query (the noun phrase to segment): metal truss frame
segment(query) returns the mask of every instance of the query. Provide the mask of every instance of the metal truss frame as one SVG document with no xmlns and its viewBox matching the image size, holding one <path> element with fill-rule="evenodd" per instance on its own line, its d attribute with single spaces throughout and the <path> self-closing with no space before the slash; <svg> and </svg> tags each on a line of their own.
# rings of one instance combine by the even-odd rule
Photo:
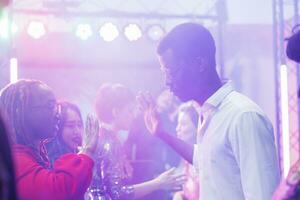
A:
<svg viewBox="0 0 300 200">
<path fill-rule="evenodd" d="M 300 142 L 299 129 L 300 119 L 298 95 L 297 89 L 299 85 L 300 81 L 300 69 L 293 63 L 286 59 L 285 50 L 285 39 L 289 37 L 293 26 L 299 23 L 299 4 L 298 0 L 273 0 L 273 34 L 274 64 L 276 92 L 275 96 L 276 102 L 276 140 L 281 168 L 283 170 L 283 152 L 282 137 L 283 139 L 282 131 L 281 106 L 280 101 L 281 103 L 280 84 L 280 67 L 282 64 L 286 64 L 288 68 L 289 92 L 288 91 L 289 103 L 289 107 L 290 123 L 289 138 L 290 142 L 291 164 L 295 162 L 298 159 L 300 151 Z M 288 9 L 292 11 L 293 15 L 291 19 L 287 20 L 285 14 Z"/>
<path fill-rule="evenodd" d="M 183 0 L 155 0 L 151 1 L 145 0 L 112 0 L 108 1 L 104 0 L 14 0 L 10 7 L 10 12 L 11 18 L 17 15 L 26 15 L 51 16 L 61 18 L 94 18 L 99 19 L 103 18 L 122 19 L 153 20 L 164 22 L 168 20 L 170 21 L 181 20 L 188 20 L 202 22 L 209 22 L 214 24 L 217 28 L 218 54 L 218 62 L 219 72 L 222 78 L 223 77 L 224 67 L 224 44 L 223 40 L 224 36 L 224 29 L 227 19 L 226 4 L 226 0 L 213 0 L 205 1 Z M 132 5 L 135 5 L 136 9 L 131 11 Z"/>
</svg>

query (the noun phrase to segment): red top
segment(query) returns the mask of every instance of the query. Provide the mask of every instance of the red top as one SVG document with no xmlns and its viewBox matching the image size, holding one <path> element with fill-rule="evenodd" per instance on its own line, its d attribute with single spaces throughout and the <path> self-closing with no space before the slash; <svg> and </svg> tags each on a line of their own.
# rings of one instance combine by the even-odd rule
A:
<svg viewBox="0 0 300 200">
<path fill-rule="evenodd" d="M 13 152 L 15 163 L 16 177 L 17 183 L 18 195 L 20 200 L 76 200 L 83 199 L 85 193 L 90 184 L 92 178 L 93 160 L 88 156 L 81 154 L 66 154 L 57 159 L 54 164 L 53 170 L 44 169 L 35 159 L 31 149 L 22 145 L 13 145 Z"/>
</svg>

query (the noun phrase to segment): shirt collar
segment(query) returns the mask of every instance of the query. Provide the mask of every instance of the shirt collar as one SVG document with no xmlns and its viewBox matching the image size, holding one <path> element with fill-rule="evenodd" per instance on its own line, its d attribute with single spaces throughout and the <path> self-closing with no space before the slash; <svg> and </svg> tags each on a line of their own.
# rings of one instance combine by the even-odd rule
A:
<svg viewBox="0 0 300 200">
<path fill-rule="evenodd" d="M 222 102 L 226 97 L 229 94 L 233 91 L 234 91 L 233 87 L 231 82 L 226 82 L 211 96 L 206 100 L 201 109 L 202 109 L 202 112 L 205 112 L 212 109 L 214 110 L 217 109 Z"/>
</svg>

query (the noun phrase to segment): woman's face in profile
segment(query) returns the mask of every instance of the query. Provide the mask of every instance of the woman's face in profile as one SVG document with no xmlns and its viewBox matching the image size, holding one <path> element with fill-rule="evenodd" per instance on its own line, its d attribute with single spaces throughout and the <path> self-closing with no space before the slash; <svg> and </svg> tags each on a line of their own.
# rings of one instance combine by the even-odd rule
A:
<svg viewBox="0 0 300 200">
<path fill-rule="evenodd" d="M 65 123 L 63 129 L 62 134 L 62 138 L 64 142 L 70 149 L 75 150 L 79 147 L 77 146 L 81 146 L 82 141 L 83 129 L 83 124 L 81 119 L 78 113 L 75 111 L 71 109 L 68 109 L 67 111 L 67 115 Z"/>
<path fill-rule="evenodd" d="M 190 116 L 185 112 L 182 112 L 182 111 L 178 113 L 178 118 L 176 130 L 178 138 L 179 138 L 187 142 L 194 142 L 193 140 L 197 131 L 196 125 L 193 122 Z"/>
</svg>

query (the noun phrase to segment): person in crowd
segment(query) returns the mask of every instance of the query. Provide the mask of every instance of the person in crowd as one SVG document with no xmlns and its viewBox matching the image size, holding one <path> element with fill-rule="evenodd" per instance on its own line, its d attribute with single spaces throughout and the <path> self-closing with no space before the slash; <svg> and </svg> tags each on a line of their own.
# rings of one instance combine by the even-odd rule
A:
<svg viewBox="0 0 300 200">
<path fill-rule="evenodd" d="M 150 94 L 146 93 L 139 96 L 139 102 L 144 111 L 145 124 L 150 132 L 160 138 L 176 150 L 181 156 L 194 165 L 198 172 L 200 188 L 200 199 L 211 200 L 225 199 L 238 200 L 242 199 L 255 200 L 261 200 L 270 199 L 279 182 L 279 169 L 272 125 L 265 113 L 255 103 L 245 96 L 235 91 L 230 82 L 222 82 L 217 72 L 215 55 L 216 49 L 214 40 L 210 32 L 200 24 L 194 23 L 183 23 L 172 29 L 159 43 L 157 50 L 161 67 L 166 79 L 166 84 L 175 95 L 183 102 L 194 100 L 201 107 L 200 124 L 197 134 L 196 146 L 189 144 L 167 133 L 162 126 L 153 101 Z"/>
<path fill-rule="evenodd" d="M 293 34 L 288 38 L 287 39 L 287 44 L 286 53 L 288 58 L 298 63 L 300 63 L 300 24 L 299 24 L 295 26 L 292 31 Z"/>
<path fill-rule="evenodd" d="M 17 194 L 15 180 L 13 161 L 11 155 L 11 151 L 10 142 L 8 136 L 8 132 L 5 126 L 4 119 L 3 121 L 1 114 L 1 110 L 0 112 L 0 199 L 7 200 L 16 200 L 17 198 Z M 2 13 L 2 11 L 5 7 L 9 5 L 10 1 L 11 0 L 1 0 L 0 3 L 0 17 Z"/>
<path fill-rule="evenodd" d="M 119 84 L 110 84 L 108 83 L 101 86 L 97 95 L 95 105 L 96 112 L 100 122 L 100 144 L 96 156 L 96 167 L 92 184 L 89 190 L 92 197 L 99 199 L 111 199 L 115 200 L 138 199 L 154 191 L 162 189 L 179 190 L 185 179 L 182 175 L 174 174 L 175 170 L 171 169 L 161 174 L 157 177 L 148 181 L 132 185 L 126 184 L 126 180 L 132 176 L 132 169 L 129 161 L 125 155 L 122 143 L 122 135 L 129 130 L 134 119 L 137 108 L 135 104 L 135 96 L 129 89 Z"/>
<path fill-rule="evenodd" d="M 87 130 L 83 142 L 83 149 L 77 154 L 66 154 L 57 159 L 52 168 L 49 162 L 44 145 L 44 141 L 54 136 L 56 132 L 57 122 L 57 114 L 56 99 L 51 88 L 44 83 L 36 80 L 24 79 L 8 85 L 1 91 L 0 98 L 0 108 L 6 120 L 10 138 L 13 144 L 12 145 L 18 194 L 21 200 L 38 200 L 42 199 L 46 200 L 50 199 L 63 200 L 83 199 L 84 195 L 91 181 L 94 162 L 93 163 L 92 156 L 97 146 L 97 140 L 99 129 L 99 125 L 96 118 L 89 117 Z"/>
<path fill-rule="evenodd" d="M 172 133 L 176 133 L 176 121 L 177 111 L 178 107 L 180 104 L 179 100 L 167 89 L 164 89 L 159 95 L 156 99 L 157 110 L 160 115 L 162 123 L 164 127 L 168 132 Z M 162 164 L 170 166 L 177 166 L 179 163 L 180 158 L 178 154 L 171 148 L 163 142 L 159 141 L 161 145 L 160 146 L 160 150 L 158 147 L 157 150 L 161 152 L 161 156 L 162 156 L 161 160 Z"/>
<path fill-rule="evenodd" d="M 199 118 L 198 114 L 196 110 L 193 106 L 192 102 L 188 102 L 180 105 L 178 109 L 177 122 L 176 133 L 177 131 L 177 137 L 186 142 L 190 144 L 194 144 L 196 140 L 197 130 L 198 118 Z M 187 176 L 187 180 L 183 186 L 183 190 L 174 194 L 173 200 L 192 200 L 199 199 L 199 183 L 198 178 L 192 165 L 185 160 L 183 158 L 179 165 L 179 170 L 185 172 L 183 173 Z"/>
<path fill-rule="evenodd" d="M 79 149 L 82 144 L 82 138 L 84 131 L 83 121 L 82 116 L 80 110 L 78 106 L 70 102 L 66 101 L 58 102 L 58 106 L 60 111 L 57 134 L 56 136 L 47 143 L 46 146 L 50 161 L 52 164 L 62 155 L 69 153 L 78 153 Z"/>
<path fill-rule="evenodd" d="M 293 200 L 300 199 L 300 160 L 298 160 L 291 168 L 289 172 L 287 177 L 281 181 L 281 183 L 274 194 L 273 199 L 274 200 Z M 288 58 L 294 61 L 299 64 L 300 62 L 300 24 L 294 27 L 292 31 L 293 34 L 287 39 L 287 43 L 286 54 Z M 300 92 L 298 90 L 298 99 L 299 97 Z"/>
<path fill-rule="evenodd" d="M 151 136 L 145 126 L 142 113 L 138 112 L 137 116 L 133 122 L 129 132 L 128 137 L 125 141 L 124 146 L 126 150 L 126 156 L 130 159 L 133 170 L 133 175 L 128 183 L 131 184 L 142 182 L 153 178 L 170 168 L 175 167 L 179 164 L 180 157 L 175 151 L 166 144 L 161 141 L 157 138 Z M 167 90 L 163 90 L 163 91 L 159 93 L 156 100 L 159 112 L 162 113 L 162 120 L 165 128 L 171 132 L 175 133 L 176 127 L 176 115 L 179 104 L 178 100 L 173 96 L 171 92 Z M 172 198 L 173 193 L 169 191 L 165 190 L 158 190 L 148 195 L 144 196 L 141 200 L 164 199 L 168 199 Z M 155 146 L 155 148 L 145 149 L 145 146 Z"/>
<path fill-rule="evenodd" d="M 0 199 L 7 200 L 17 200 L 17 194 L 15 180 L 13 161 L 12 159 L 10 143 L 8 136 L 8 132 L 6 129 L 4 121 L 0 114 Z"/>
</svg>

